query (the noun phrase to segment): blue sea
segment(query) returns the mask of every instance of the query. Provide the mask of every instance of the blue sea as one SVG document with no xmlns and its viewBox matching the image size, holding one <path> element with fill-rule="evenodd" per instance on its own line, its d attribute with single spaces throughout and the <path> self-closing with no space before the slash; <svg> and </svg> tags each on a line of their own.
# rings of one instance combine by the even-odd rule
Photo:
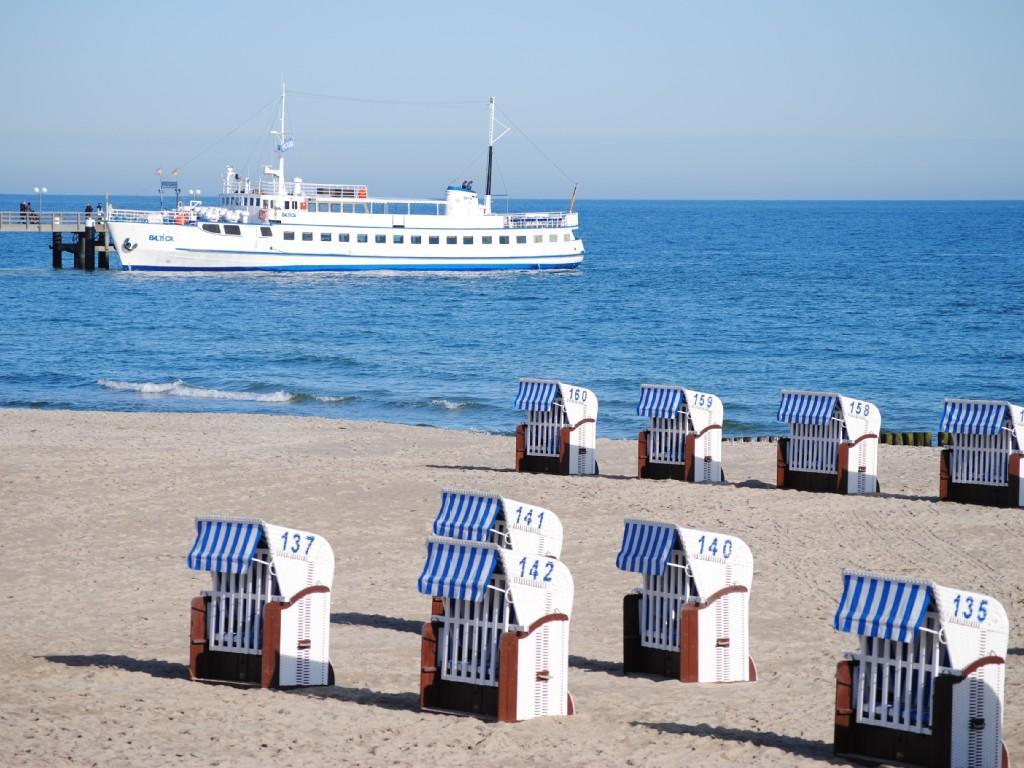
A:
<svg viewBox="0 0 1024 768">
<path fill-rule="evenodd" d="M 511 434 L 520 416 L 511 407 L 519 376 L 554 378 L 591 388 L 600 397 L 599 436 L 633 437 L 645 421 L 634 414 L 641 382 L 679 384 L 719 395 L 725 405 L 727 436 L 783 432 L 775 417 L 780 387 L 837 391 L 876 403 L 886 430 L 936 431 L 944 395 L 1024 401 L 1024 202 L 718 202 L 578 200 L 586 256 L 583 268 L 569 272 L 455 274 L 173 274 L 73 271 L 50 268 L 49 235 L 0 233 L 0 407 L 142 411 L 244 412 L 386 421 Z M 101 198 L 46 196 L 46 209 L 79 210 Z M 565 201 L 518 201 L 511 210 L 564 209 Z M 115 206 L 155 208 L 156 198 L 111 197 Z M 17 210 L 17 201 L 34 197 L 0 195 L 0 208 Z"/>
</svg>

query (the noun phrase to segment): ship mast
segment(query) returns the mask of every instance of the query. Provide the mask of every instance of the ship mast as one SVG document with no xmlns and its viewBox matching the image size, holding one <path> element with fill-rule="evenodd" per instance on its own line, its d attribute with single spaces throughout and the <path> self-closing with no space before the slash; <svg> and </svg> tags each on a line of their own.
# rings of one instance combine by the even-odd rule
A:
<svg viewBox="0 0 1024 768">
<path fill-rule="evenodd" d="M 279 115 L 280 119 L 278 131 L 271 131 L 271 135 L 276 135 L 278 139 L 276 146 L 276 151 L 278 155 L 278 167 L 276 173 L 278 184 L 277 195 L 286 195 L 286 190 L 284 168 L 284 154 L 286 150 L 284 146 L 285 140 L 285 116 L 286 94 L 286 84 L 282 80 L 282 88 Z"/>
<path fill-rule="evenodd" d="M 496 138 L 494 134 L 495 122 L 495 97 L 491 96 L 489 99 L 489 119 L 488 142 L 488 156 L 486 182 L 484 204 L 485 210 L 485 214 L 490 215 L 491 209 L 492 173 L 494 144 L 504 136 L 511 129 L 498 122 L 499 126 L 504 129 Z"/>
</svg>

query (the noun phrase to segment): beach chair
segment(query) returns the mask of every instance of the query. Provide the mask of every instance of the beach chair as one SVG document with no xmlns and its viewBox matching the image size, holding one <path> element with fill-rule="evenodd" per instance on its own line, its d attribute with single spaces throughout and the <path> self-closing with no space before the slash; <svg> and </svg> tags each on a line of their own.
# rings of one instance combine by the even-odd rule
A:
<svg viewBox="0 0 1024 768">
<path fill-rule="evenodd" d="M 655 521 L 626 520 L 622 544 L 615 563 L 620 570 L 643 574 L 643 585 L 623 598 L 623 646 L 624 672 L 653 674 L 686 682 L 751 682 L 757 679 L 756 667 L 749 655 L 748 621 L 749 597 L 753 570 L 752 555 L 746 543 L 733 535 L 690 529 Z"/>
<path fill-rule="evenodd" d="M 854 494 L 878 492 L 877 467 L 877 451 L 881 420 L 880 412 L 873 403 L 833 393 L 782 390 L 777 420 L 789 424 L 790 435 L 777 441 L 777 486 L 781 488 Z"/>
<path fill-rule="evenodd" d="M 694 482 L 718 482 L 722 481 L 721 451 L 723 407 L 720 399 L 716 396 L 679 387 L 642 384 L 636 415 L 650 417 L 650 426 L 638 434 L 638 478 L 664 479 L 669 478 Z"/>
<path fill-rule="evenodd" d="M 1024 507 L 1024 407 L 1001 401 L 946 399 L 939 431 L 952 434 L 952 447 L 943 448 L 940 455 L 940 499 L 1005 507 Z"/>
<path fill-rule="evenodd" d="M 575 709 L 568 688 L 568 638 L 573 596 L 573 580 L 567 567 L 555 558 L 503 548 L 488 542 L 475 542 L 434 536 L 427 539 L 427 557 L 417 586 L 420 593 L 442 600 L 434 602 L 434 613 L 422 631 L 421 652 L 420 705 L 423 710 L 466 713 L 513 723 L 544 715 L 571 715 Z"/>
<path fill-rule="evenodd" d="M 1002 740 L 1005 660 L 1009 636 L 1006 612 L 995 598 L 918 580 L 846 570 L 841 599 L 833 623 L 834 629 L 860 636 L 860 648 L 837 665 L 834 750 L 837 755 L 928 767 L 1008 768 L 1009 758 Z"/>
<path fill-rule="evenodd" d="M 563 535 L 561 522 L 555 513 L 541 507 L 494 495 L 470 491 L 445 490 L 432 527 L 433 535 L 476 542 L 489 542 L 504 548 L 555 558 L 560 557 Z"/>
<path fill-rule="evenodd" d="M 189 569 L 211 572 L 212 588 L 192 600 L 191 611 L 190 679 L 274 687 L 333 685 L 334 673 L 329 661 L 330 592 L 334 571 L 334 554 L 325 538 L 305 531 L 268 524 L 261 520 L 202 517 L 196 520 L 196 538 L 186 559 Z"/>
<path fill-rule="evenodd" d="M 514 406 L 527 412 L 527 421 L 516 427 L 516 472 L 542 472 L 554 474 L 591 475 L 598 473 L 596 457 L 596 422 L 598 411 L 598 399 L 590 390 L 556 381 L 524 378 L 520 379 Z"/>
</svg>

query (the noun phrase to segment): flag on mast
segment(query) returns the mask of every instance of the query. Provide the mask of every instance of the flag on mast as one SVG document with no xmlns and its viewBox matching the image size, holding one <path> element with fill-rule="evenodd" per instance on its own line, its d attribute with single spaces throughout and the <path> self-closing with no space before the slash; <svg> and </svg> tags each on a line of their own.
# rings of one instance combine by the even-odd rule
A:
<svg viewBox="0 0 1024 768">
<path fill-rule="evenodd" d="M 171 175 L 172 176 L 177 177 L 179 174 L 179 169 L 176 168 L 172 170 Z"/>
<path fill-rule="evenodd" d="M 293 137 L 287 137 L 279 146 L 279 151 L 284 152 L 294 147 L 294 142 Z"/>
<path fill-rule="evenodd" d="M 157 176 L 161 176 L 163 175 L 162 168 L 157 168 L 153 173 L 153 175 Z"/>
<path fill-rule="evenodd" d="M 571 195 L 569 207 L 569 212 L 571 213 L 573 211 L 575 198 L 578 185 L 579 183 L 575 184 Z"/>
</svg>

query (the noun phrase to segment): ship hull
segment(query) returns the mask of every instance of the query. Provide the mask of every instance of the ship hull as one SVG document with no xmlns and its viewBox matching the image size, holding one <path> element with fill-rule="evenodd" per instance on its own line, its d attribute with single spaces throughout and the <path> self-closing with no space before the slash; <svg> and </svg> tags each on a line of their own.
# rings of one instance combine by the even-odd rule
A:
<svg viewBox="0 0 1024 768">
<path fill-rule="evenodd" d="M 260 225 L 241 225 L 238 237 L 205 233 L 196 227 L 111 221 L 108 226 L 123 269 L 129 271 L 182 272 L 236 271 L 277 272 L 350 271 L 467 271 L 569 269 L 577 268 L 583 260 L 583 242 L 574 239 L 566 240 L 560 232 L 555 237 L 543 236 L 544 242 L 506 245 L 463 245 L 464 233 L 460 230 L 458 244 L 400 244 L 352 243 L 344 247 L 334 241 L 321 242 L 321 234 L 333 234 L 333 228 L 310 227 L 314 240 L 283 242 L 276 236 L 260 237 Z M 495 231 L 491 237 L 497 243 L 499 231 Z M 476 230 L 475 243 L 479 243 L 480 230 Z"/>
</svg>

